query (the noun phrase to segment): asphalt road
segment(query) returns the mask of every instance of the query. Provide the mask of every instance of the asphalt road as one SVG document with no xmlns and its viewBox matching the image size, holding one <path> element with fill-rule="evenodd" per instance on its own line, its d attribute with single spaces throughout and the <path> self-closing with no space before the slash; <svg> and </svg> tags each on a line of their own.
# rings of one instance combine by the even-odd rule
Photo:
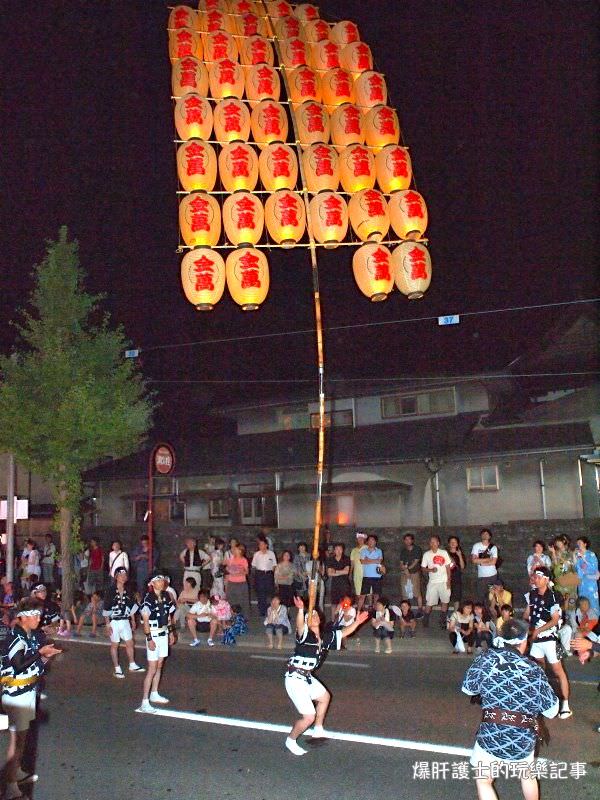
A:
<svg viewBox="0 0 600 800">
<path fill-rule="evenodd" d="M 113 800 L 117 797 L 163 800 L 280 800 L 287 797 L 297 800 L 391 800 L 397 798 L 464 800 L 476 796 L 473 782 L 450 777 L 467 757 L 428 752 L 429 744 L 470 748 L 480 713 L 458 689 L 468 658 L 448 656 L 436 631 L 437 654 L 427 655 L 423 641 L 412 654 L 377 655 L 363 650 L 331 654 L 320 675 L 334 696 L 326 724 L 328 730 L 419 742 L 423 750 L 332 740 L 299 759 L 283 749 L 284 733 L 134 713 L 141 699 L 142 676 L 129 674 L 123 682 L 113 679 L 107 647 L 79 641 L 65 643 L 66 651 L 47 679 L 46 719 L 39 727 L 36 771 L 41 775 L 32 797 L 39 800 Z M 295 713 L 286 695 L 282 678 L 285 653 L 249 647 L 232 650 L 200 648 L 194 651 L 182 644 L 171 654 L 160 690 L 172 700 L 167 708 L 227 718 L 290 725 Z M 567 721 L 550 721 L 551 743 L 540 755 L 563 762 L 586 762 L 588 774 L 581 779 L 559 778 L 543 780 L 543 800 L 597 797 L 600 790 L 598 751 L 600 736 L 595 730 L 600 718 L 594 673 L 569 661 L 571 674 L 578 682 L 573 684 L 574 717 Z M 498 780 L 498 790 L 502 799 L 521 797 L 517 780 Z M 427 761 L 429 771 L 437 769 L 439 778 L 414 779 L 414 764 Z"/>
</svg>

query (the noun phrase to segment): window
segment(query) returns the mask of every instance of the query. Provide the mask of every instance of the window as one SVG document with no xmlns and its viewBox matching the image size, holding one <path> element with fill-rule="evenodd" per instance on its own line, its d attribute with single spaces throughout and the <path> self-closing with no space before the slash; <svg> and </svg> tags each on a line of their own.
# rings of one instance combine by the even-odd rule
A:
<svg viewBox="0 0 600 800">
<path fill-rule="evenodd" d="M 449 388 L 408 395 L 391 395 L 381 398 L 381 414 L 383 419 L 392 419 L 407 416 L 456 414 L 454 388 Z"/>
<path fill-rule="evenodd" d="M 467 487 L 469 491 L 499 491 L 499 473 L 497 465 L 486 465 L 484 466 L 467 467 Z"/>
<path fill-rule="evenodd" d="M 331 412 L 325 412 L 325 427 L 328 428 L 332 426 L 337 427 L 347 426 L 352 427 L 354 422 L 352 409 L 347 410 L 338 410 L 333 412 L 333 416 Z M 311 413 L 310 418 L 311 429 L 318 430 L 319 426 L 319 412 Z"/>
<path fill-rule="evenodd" d="M 229 498 L 211 498 L 209 501 L 209 519 L 226 519 L 230 517 Z"/>
<path fill-rule="evenodd" d="M 240 519 L 241 523 L 248 525 L 263 524 L 263 515 L 264 497 L 247 496 L 239 499 Z"/>
<path fill-rule="evenodd" d="M 186 503 L 182 501 L 171 500 L 170 517 L 171 521 L 180 521 L 185 523 L 186 519 Z"/>
</svg>

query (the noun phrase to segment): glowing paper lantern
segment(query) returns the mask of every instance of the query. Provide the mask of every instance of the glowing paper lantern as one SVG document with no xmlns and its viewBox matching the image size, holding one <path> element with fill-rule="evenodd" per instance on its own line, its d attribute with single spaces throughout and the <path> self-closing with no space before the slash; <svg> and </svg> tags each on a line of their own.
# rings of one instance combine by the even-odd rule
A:
<svg viewBox="0 0 600 800">
<path fill-rule="evenodd" d="M 388 232 L 390 224 L 390 218 L 385 198 L 380 192 L 374 189 L 365 189 L 351 196 L 349 203 L 349 216 L 352 227 L 358 237 L 363 241 L 373 241 L 378 242 L 382 240 Z"/>
<path fill-rule="evenodd" d="M 328 71 L 322 76 L 322 83 L 323 101 L 329 111 L 333 111 L 334 108 L 344 103 L 353 103 L 355 99 L 353 78 L 350 73 L 345 70 L 340 68 L 336 68 Z"/>
<path fill-rule="evenodd" d="M 299 37 L 301 38 L 302 28 L 300 21 L 296 17 L 290 16 L 284 16 L 275 20 L 275 28 L 276 36 L 280 39 L 287 39 Z"/>
<path fill-rule="evenodd" d="M 286 113 L 282 105 L 274 101 L 266 100 L 257 104 L 253 109 L 251 115 L 251 129 L 255 141 L 261 148 L 270 142 L 285 141 L 287 137 L 288 129 L 288 122 Z"/>
<path fill-rule="evenodd" d="M 258 179 L 258 158 L 253 147 L 248 144 L 240 142 L 233 142 L 223 146 L 218 158 L 219 172 L 223 186 L 227 192 L 235 192 L 242 189 L 251 191 L 255 189 Z"/>
<path fill-rule="evenodd" d="M 376 154 L 375 161 L 377 181 L 383 193 L 390 193 L 407 189 L 410 185 L 412 177 L 412 169 L 410 155 L 406 148 L 392 144 L 385 147 Z"/>
<path fill-rule="evenodd" d="M 199 0 L 198 5 L 199 11 L 204 12 L 212 11 L 216 10 L 220 11 L 224 13 L 228 13 L 229 9 L 228 5 L 227 0 Z"/>
<path fill-rule="evenodd" d="M 249 37 L 257 35 L 265 36 L 267 33 L 266 25 L 264 19 L 253 13 L 248 13 L 236 18 L 237 31 L 240 36 Z"/>
<path fill-rule="evenodd" d="M 373 70 L 373 57 L 369 46 L 363 42 L 358 41 L 347 44 L 342 48 L 341 57 L 342 66 L 356 77 L 364 72 Z"/>
<path fill-rule="evenodd" d="M 307 188 L 310 193 L 317 193 L 325 190 L 336 191 L 339 185 L 339 161 L 337 153 L 333 147 L 322 143 L 316 143 L 305 149 L 302 155 L 303 165 Z"/>
<path fill-rule="evenodd" d="M 229 97 L 235 97 L 239 99 L 243 97 L 245 85 L 243 69 L 238 63 L 229 59 L 224 59 L 211 63 L 209 70 L 209 83 L 211 96 L 217 100 Z"/>
<path fill-rule="evenodd" d="M 269 195 L 265 205 L 265 218 L 268 232 L 272 239 L 283 247 L 292 247 L 303 237 L 306 225 L 306 219 L 305 204 L 298 193 L 287 190 L 281 190 Z"/>
<path fill-rule="evenodd" d="M 217 168 L 217 159 L 215 151 L 211 144 L 193 139 L 179 146 L 177 152 L 177 170 L 180 183 L 185 191 L 212 191 L 216 182 Z"/>
<path fill-rule="evenodd" d="M 213 125 L 213 114 L 211 105 L 207 100 L 195 93 L 189 93 L 178 99 L 175 105 L 174 112 L 175 125 L 179 139 L 186 140 L 193 138 L 209 139 Z"/>
<path fill-rule="evenodd" d="M 217 251 L 206 248 L 196 248 L 185 254 L 181 263 L 181 278 L 183 290 L 188 301 L 194 305 L 198 311 L 210 311 L 221 298 L 224 292 L 226 276 L 225 264 L 223 259 Z"/>
<path fill-rule="evenodd" d="M 336 108 L 331 115 L 331 140 L 337 146 L 342 148 L 355 143 L 363 144 L 365 140 L 365 133 L 363 115 L 358 107 L 350 103 L 346 103 Z"/>
<path fill-rule="evenodd" d="M 216 7 L 205 12 L 200 14 L 199 19 L 199 26 L 201 31 L 205 33 L 210 33 L 222 30 L 233 34 L 235 27 L 234 18 Z"/>
<path fill-rule="evenodd" d="M 393 229 L 399 238 L 406 239 L 418 239 L 422 237 L 426 230 L 428 222 L 428 211 L 422 195 L 413 189 L 395 192 L 390 199 L 389 206 L 390 219 Z"/>
<path fill-rule="evenodd" d="M 230 98 L 222 100 L 216 104 L 214 111 L 214 124 L 215 138 L 220 142 L 245 141 L 249 139 L 251 126 L 250 113 L 246 104 L 235 98 Z"/>
<path fill-rule="evenodd" d="M 288 79 L 290 90 L 290 99 L 294 108 L 301 103 L 311 100 L 320 103 L 322 98 L 321 84 L 320 79 L 317 73 L 307 66 L 304 65 L 296 68 L 289 76 Z"/>
<path fill-rule="evenodd" d="M 296 118 L 298 138 L 302 145 L 308 145 L 319 142 L 328 143 L 330 135 L 330 122 L 328 113 L 322 105 L 313 101 L 309 101 L 302 104 L 294 111 Z"/>
<path fill-rule="evenodd" d="M 324 40 L 316 43 L 311 46 L 311 65 L 316 69 L 324 71 L 341 67 L 341 52 L 339 46 L 335 43 L 328 40 Z"/>
<path fill-rule="evenodd" d="M 387 88 L 384 77 L 380 73 L 369 71 L 363 73 L 356 78 L 354 87 L 355 89 L 356 103 L 363 108 L 371 108 L 378 105 L 387 103 Z"/>
<path fill-rule="evenodd" d="M 310 201 L 309 210 L 314 238 L 328 249 L 335 249 L 346 236 L 348 227 L 348 207 L 343 197 L 337 193 L 325 191 L 314 196 Z"/>
<path fill-rule="evenodd" d="M 337 44 L 343 46 L 360 40 L 359 32 L 356 24 L 348 20 L 344 20 L 337 23 L 331 28 L 330 39 Z"/>
<path fill-rule="evenodd" d="M 168 23 L 168 28 L 170 29 L 185 28 L 198 29 L 198 20 L 197 13 L 188 6 L 181 5 L 173 8 L 170 13 Z"/>
<path fill-rule="evenodd" d="M 346 147 L 340 154 L 340 180 L 344 191 L 352 194 L 366 188 L 373 188 L 375 184 L 375 160 L 372 151 L 368 148 L 358 144 Z"/>
<path fill-rule="evenodd" d="M 304 23 L 314 20 L 319 19 L 319 11 L 316 5 L 304 3 L 302 4 L 296 5 L 293 14 Z"/>
<path fill-rule="evenodd" d="M 172 65 L 178 60 L 187 56 L 191 56 L 198 59 L 202 59 L 202 43 L 200 34 L 196 31 L 190 28 L 177 28 L 169 31 L 169 55 Z"/>
<path fill-rule="evenodd" d="M 173 65 L 172 74 L 172 93 L 175 97 L 179 97 L 190 92 L 194 92 L 203 97 L 207 95 L 209 82 L 207 69 L 203 62 L 191 56 L 187 56 L 179 60 Z"/>
<path fill-rule="evenodd" d="M 283 65 L 289 69 L 293 69 L 300 66 L 309 64 L 309 49 L 303 40 L 298 37 L 293 38 L 282 40 L 280 44 L 281 60 Z"/>
<path fill-rule="evenodd" d="M 394 267 L 392 261 L 392 255 L 389 249 L 383 245 L 377 244 L 366 244 L 356 250 L 353 256 L 353 271 L 356 282 L 361 292 L 373 302 L 384 301 L 394 288 Z"/>
<path fill-rule="evenodd" d="M 259 172 L 261 181 L 265 189 L 272 192 L 281 189 L 293 189 L 296 184 L 298 173 L 298 165 L 296 155 L 293 149 L 285 143 L 272 143 L 263 148 L 259 157 Z"/>
<path fill-rule="evenodd" d="M 231 14 L 243 16 L 249 13 L 256 13 L 257 10 L 256 5 L 252 0 L 229 0 L 229 6 Z"/>
<path fill-rule="evenodd" d="M 421 299 L 431 283 L 432 268 L 430 255 L 428 250 L 423 244 L 415 242 L 403 242 L 392 252 L 392 259 L 394 267 L 394 276 L 396 285 L 402 294 L 406 295 L 411 300 Z"/>
<path fill-rule="evenodd" d="M 267 259 L 263 252 L 254 248 L 241 248 L 231 252 L 226 261 L 226 276 L 227 286 L 233 300 L 245 311 L 256 311 L 266 298 L 269 287 L 269 269 Z"/>
<path fill-rule="evenodd" d="M 204 45 L 204 54 L 206 62 L 213 62 L 228 59 L 232 61 L 236 61 L 238 57 L 238 49 L 233 35 L 226 31 L 218 30 L 203 35 Z"/>
<path fill-rule="evenodd" d="M 223 204 L 223 223 L 226 235 L 230 242 L 236 246 L 245 245 L 254 245 L 259 241 L 262 235 L 264 224 L 264 209 L 258 197 L 249 192 L 241 191 L 228 196 Z"/>
<path fill-rule="evenodd" d="M 243 65 L 250 66 L 265 63 L 271 66 L 274 66 L 274 52 L 271 44 L 267 39 L 259 35 L 248 37 L 240 40 L 240 61 Z"/>
<path fill-rule="evenodd" d="M 269 16 L 276 19 L 291 16 L 293 13 L 293 9 L 291 5 L 283 0 L 276 0 L 273 2 L 268 2 L 267 7 Z"/>
<path fill-rule="evenodd" d="M 201 192 L 194 192 L 184 197 L 179 206 L 179 221 L 180 231 L 185 244 L 192 246 L 215 246 L 218 242 L 221 230 L 221 214 L 219 205 L 214 196 Z"/>
<path fill-rule="evenodd" d="M 281 88 L 279 75 L 277 70 L 267 64 L 262 63 L 248 68 L 245 84 L 246 88 L 246 95 L 253 106 L 256 102 L 267 99 L 279 100 Z"/>
<path fill-rule="evenodd" d="M 314 43 L 325 40 L 329 40 L 330 29 L 328 24 L 323 20 L 317 19 L 312 21 L 308 22 L 303 25 L 303 37 L 307 43 Z"/>
<path fill-rule="evenodd" d="M 373 108 L 366 114 L 365 122 L 366 140 L 367 144 L 373 147 L 376 153 L 386 145 L 391 144 L 398 144 L 400 135 L 400 129 L 396 110 L 390 107 L 381 105 Z"/>
</svg>

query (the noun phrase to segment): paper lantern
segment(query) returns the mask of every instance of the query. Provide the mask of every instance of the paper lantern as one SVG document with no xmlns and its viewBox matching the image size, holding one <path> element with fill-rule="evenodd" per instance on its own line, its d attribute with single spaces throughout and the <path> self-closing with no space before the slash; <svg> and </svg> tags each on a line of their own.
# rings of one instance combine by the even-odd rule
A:
<svg viewBox="0 0 600 800">
<path fill-rule="evenodd" d="M 199 0 L 198 4 L 198 8 L 200 12 L 205 12 L 217 10 L 228 14 L 229 8 L 227 0 Z"/>
<path fill-rule="evenodd" d="M 196 310 L 203 311 L 210 311 L 221 298 L 224 292 L 226 276 L 225 263 L 218 251 L 206 248 L 196 248 L 185 254 L 181 263 L 181 278 L 183 290 L 188 301 L 195 306 Z"/>
<path fill-rule="evenodd" d="M 325 245 L 325 249 L 335 249 L 346 236 L 348 227 L 348 208 L 346 202 L 342 196 L 334 192 L 324 191 L 314 196 L 311 200 L 309 206 L 309 211 L 313 235 L 316 240 Z"/>
<path fill-rule="evenodd" d="M 168 29 L 189 28 L 197 30 L 198 28 L 198 17 L 196 12 L 188 6 L 182 5 L 173 8 L 170 13 L 168 23 Z"/>
<path fill-rule="evenodd" d="M 265 36 L 267 35 L 267 29 L 264 18 L 260 17 L 254 13 L 248 13 L 236 18 L 237 33 L 241 36 L 246 37 L 251 37 L 256 35 Z"/>
<path fill-rule="evenodd" d="M 201 60 L 203 55 L 201 36 L 197 31 L 190 28 L 177 28 L 169 31 L 169 56 L 172 64 L 175 64 L 177 60 L 190 56 Z"/>
<path fill-rule="evenodd" d="M 378 152 L 375 158 L 376 174 L 379 185 L 383 193 L 390 193 L 406 189 L 410 186 L 412 175 L 411 159 L 407 148 L 392 144 L 388 145 Z"/>
<path fill-rule="evenodd" d="M 330 29 L 328 23 L 321 19 L 318 19 L 308 22 L 303 25 L 303 37 L 307 43 L 314 43 L 329 39 Z"/>
<path fill-rule="evenodd" d="M 253 109 L 251 115 L 251 128 L 254 139 L 261 148 L 270 142 L 285 141 L 287 137 L 288 129 L 288 120 L 283 106 L 275 101 L 265 100 L 257 104 Z"/>
<path fill-rule="evenodd" d="M 290 95 L 290 99 L 294 108 L 304 102 L 311 100 L 320 103 L 322 98 L 321 84 L 320 79 L 317 73 L 307 66 L 304 65 L 296 68 L 288 77 Z"/>
<path fill-rule="evenodd" d="M 269 191 L 275 191 L 281 189 L 293 189 L 296 185 L 298 173 L 298 165 L 295 152 L 289 145 L 281 143 L 272 143 L 263 148 L 259 157 L 259 172 L 261 181 L 265 189 Z"/>
<path fill-rule="evenodd" d="M 298 193 L 287 190 L 281 190 L 269 195 L 265 204 L 265 217 L 268 233 L 275 242 L 283 247 L 293 247 L 304 235 L 306 224 L 305 204 Z"/>
<path fill-rule="evenodd" d="M 229 4 L 230 13 L 235 15 L 242 16 L 250 13 L 257 14 L 257 5 L 251 0 L 229 0 L 228 6 Z"/>
<path fill-rule="evenodd" d="M 192 92 L 196 93 L 203 97 L 207 95 L 209 82 L 208 79 L 208 72 L 205 65 L 199 60 L 190 56 L 178 60 L 173 66 L 172 73 L 172 94 L 176 97 L 180 97 L 185 94 Z"/>
<path fill-rule="evenodd" d="M 240 100 L 235 98 L 229 98 L 220 101 L 216 105 L 214 111 L 214 128 L 216 140 L 220 142 L 245 141 L 249 139 L 251 126 L 250 113 L 246 104 Z"/>
<path fill-rule="evenodd" d="M 373 302 L 384 301 L 394 288 L 394 270 L 391 251 L 382 244 L 366 244 L 355 250 L 352 263 L 355 280 L 361 292 Z"/>
<path fill-rule="evenodd" d="M 174 108 L 174 119 L 178 137 L 184 141 L 192 138 L 209 139 L 212 131 L 213 123 L 213 114 L 211 105 L 207 100 L 195 93 L 189 93 L 178 99 Z"/>
<path fill-rule="evenodd" d="M 373 57 L 369 46 L 363 42 L 358 41 L 347 44 L 342 48 L 341 57 L 342 66 L 356 77 L 364 72 L 373 70 Z"/>
<path fill-rule="evenodd" d="M 267 7 L 269 16 L 276 19 L 292 16 L 293 12 L 293 9 L 291 5 L 283 0 L 276 0 L 273 2 L 268 2 Z"/>
<path fill-rule="evenodd" d="M 395 192 L 391 197 L 389 203 L 390 218 L 393 229 L 399 238 L 406 239 L 418 239 L 422 237 L 426 230 L 428 222 L 428 211 L 422 195 L 413 189 Z"/>
<path fill-rule="evenodd" d="M 256 195 L 246 191 L 240 191 L 228 196 L 223 204 L 223 223 L 226 235 L 230 242 L 236 246 L 245 245 L 254 245 L 259 241 L 262 235 L 264 224 L 264 210 L 261 202 Z"/>
<path fill-rule="evenodd" d="M 315 193 L 326 190 L 335 191 L 339 185 L 339 160 L 335 149 L 329 145 L 317 143 L 305 149 L 302 155 L 304 172 L 308 192 Z"/>
<path fill-rule="evenodd" d="M 289 39 L 281 40 L 280 45 L 281 61 L 284 66 L 290 69 L 300 66 L 309 64 L 309 49 L 303 40 L 298 37 Z"/>
<path fill-rule="evenodd" d="M 274 66 L 274 55 L 272 46 L 269 40 L 259 35 L 248 37 L 240 40 L 240 61 L 243 65 L 250 66 L 265 63 L 271 66 Z"/>
<path fill-rule="evenodd" d="M 214 196 L 201 192 L 194 192 L 184 197 L 179 206 L 179 224 L 182 237 L 185 243 L 190 246 L 215 246 L 218 242 L 221 230 L 221 214 L 219 205 Z"/>
<path fill-rule="evenodd" d="M 233 35 L 226 31 L 218 30 L 203 35 L 204 51 L 204 57 L 207 62 L 213 62 L 228 59 L 232 61 L 236 61 L 238 57 L 238 49 Z"/>
<path fill-rule="evenodd" d="M 300 21 L 295 16 L 284 16 L 275 20 L 275 32 L 278 39 L 287 39 L 299 37 L 302 38 L 303 33 Z"/>
<path fill-rule="evenodd" d="M 220 179 L 226 192 L 235 192 L 242 189 L 251 191 L 255 189 L 258 179 L 258 158 L 254 149 L 251 145 L 241 142 L 233 142 L 223 146 L 218 159 Z"/>
<path fill-rule="evenodd" d="M 218 8 L 213 8 L 204 12 L 199 15 L 199 24 L 200 30 L 204 33 L 211 33 L 221 30 L 231 33 L 235 33 L 235 18 Z"/>
<path fill-rule="evenodd" d="M 367 144 L 373 147 L 376 153 L 386 145 L 391 144 L 398 144 L 400 135 L 400 129 L 396 110 L 390 107 L 381 105 L 370 109 L 365 118 L 365 122 L 366 140 Z"/>
<path fill-rule="evenodd" d="M 375 184 L 375 161 L 374 156 L 370 149 L 361 145 L 357 144 L 348 146 L 341 151 L 340 156 L 340 180 L 344 191 L 352 194 L 366 188 L 373 188 Z"/>
<path fill-rule="evenodd" d="M 374 189 L 364 189 L 351 196 L 349 203 L 349 216 L 352 227 L 359 239 L 363 241 L 373 241 L 378 242 L 382 240 L 388 232 L 390 224 L 390 218 L 385 198 L 380 192 Z"/>
<path fill-rule="evenodd" d="M 380 73 L 369 71 L 363 73 L 356 78 L 354 88 L 355 88 L 356 102 L 361 108 L 371 108 L 378 105 L 387 103 L 387 88 L 384 77 Z"/>
<path fill-rule="evenodd" d="M 267 64 L 261 63 L 248 68 L 245 84 L 246 88 L 246 94 L 253 107 L 257 102 L 267 99 L 279 100 L 281 88 L 279 75 L 277 70 Z"/>
<path fill-rule="evenodd" d="M 331 140 L 337 146 L 342 148 L 355 143 L 363 144 L 365 139 L 365 133 L 363 116 L 359 108 L 355 105 L 347 103 L 336 108 L 331 115 Z"/>
<path fill-rule="evenodd" d="M 180 183 L 185 191 L 212 191 L 216 182 L 217 168 L 217 157 L 214 149 L 211 144 L 193 139 L 179 146 L 177 153 L 177 170 Z"/>
<path fill-rule="evenodd" d="M 392 252 L 392 260 L 394 267 L 394 273 L 395 283 L 399 290 L 411 300 L 421 299 L 431 283 L 432 268 L 430 255 L 428 250 L 423 244 L 415 242 L 403 242 Z"/>
<path fill-rule="evenodd" d="M 311 46 L 311 65 L 316 69 L 323 71 L 341 67 L 341 52 L 339 46 L 335 43 L 328 40 L 324 40 L 316 43 Z"/>
<path fill-rule="evenodd" d="M 296 5 L 293 14 L 304 23 L 314 20 L 319 19 L 319 11 L 316 5 L 304 3 L 302 4 Z"/>
<path fill-rule="evenodd" d="M 322 78 L 322 83 L 323 101 L 330 113 L 336 107 L 344 103 L 353 103 L 355 98 L 353 80 L 351 74 L 345 70 L 340 68 L 336 68 L 325 72 Z"/>
<path fill-rule="evenodd" d="M 330 136 L 330 122 L 328 113 L 322 105 L 311 100 L 300 105 L 294 112 L 296 119 L 296 123 L 298 139 L 302 145 L 308 145 L 319 142 L 328 143 Z"/>
<path fill-rule="evenodd" d="M 225 59 L 211 63 L 209 69 L 209 83 L 211 96 L 215 99 L 218 100 L 228 97 L 235 97 L 239 99 L 243 97 L 245 85 L 244 74 L 242 67 L 235 61 L 228 59 Z"/>
<path fill-rule="evenodd" d="M 233 300 L 245 311 L 256 311 L 266 298 L 269 287 L 269 269 L 266 255 L 260 250 L 253 248 L 239 248 L 230 253 L 226 261 L 226 276 L 227 286 Z"/>
<path fill-rule="evenodd" d="M 359 41 L 360 37 L 358 29 L 355 23 L 351 21 L 345 20 L 337 23 L 331 28 L 330 35 L 330 39 L 337 44 L 343 46 L 353 42 Z"/>
</svg>

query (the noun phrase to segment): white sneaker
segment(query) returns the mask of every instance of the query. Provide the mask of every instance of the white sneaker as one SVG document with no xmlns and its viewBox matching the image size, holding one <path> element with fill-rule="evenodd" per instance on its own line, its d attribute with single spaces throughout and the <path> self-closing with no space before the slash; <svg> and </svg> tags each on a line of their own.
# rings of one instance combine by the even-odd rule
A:
<svg viewBox="0 0 600 800">
<path fill-rule="evenodd" d="M 200 645 L 202 641 L 196 638 L 188 645 L 191 647 L 196 647 Z"/>
<path fill-rule="evenodd" d="M 42 692 L 40 692 L 39 697 L 40 700 L 46 700 L 48 696 L 46 693 Z"/>
<path fill-rule="evenodd" d="M 24 770 L 19 767 L 16 774 L 16 779 L 17 783 L 35 783 L 39 780 L 39 776 L 34 773 L 25 772 Z"/>
<path fill-rule="evenodd" d="M 143 700 L 139 708 L 136 709 L 137 712 L 142 713 L 156 713 L 156 709 L 151 705 L 150 701 L 146 699 L 147 700 Z"/>
<path fill-rule="evenodd" d="M 133 672 L 142 673 L 146 671 L 145 668 L 142 667 L 138 665 L 134 662 L 133 662 L 129 664 L 129 672 Z"/>
<path fill-rule="evenodd" d="M 150 697 L 150 702 L 158 704 L 167 704 L 171 701 L 165 697 L 161 695 L 157 692 L 151 692 Z"/>
<path fill-rule="evenodd" d="M 310 734 L 312 738 L 324 738 L 325 734 L 324 729 L 322 725 L 314 725 Z"/>
<path fill-rule="evenodd" d="M 307 751 L 299 746 L 296 741 L 288 737 L 285 742 L 286 748 L 293 754 L 297 756 L 306 755 Z"/>
<path fill-rule="evenodd" d="M 210 648 L 211 647 L 215 646 L 215 644 L 211 637 L 207 640 L 207 644 Z"/>
<path fill-rule="evenodd" d="M 116 667 L 113 673 L 114 677 L 120 679 L 124 679 L 124 675 L 121 667 Z"/>
</svg>

